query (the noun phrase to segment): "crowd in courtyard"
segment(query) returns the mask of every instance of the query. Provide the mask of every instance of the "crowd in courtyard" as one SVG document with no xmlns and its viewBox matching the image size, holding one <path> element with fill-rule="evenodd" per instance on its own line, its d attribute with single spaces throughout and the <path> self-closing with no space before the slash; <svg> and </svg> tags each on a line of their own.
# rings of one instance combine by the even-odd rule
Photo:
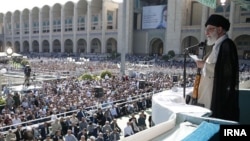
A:
<svg viewBox="0 0 250 141">
<path fill-rule="evenodd" d="M 61 140 L 70 141 L 86 140 L 93 141 L 114 141 L 119 140 L 121 135 L 126 137 L 146 129 L 147 125 L 151 126 L 151 122 L 146 120 L 145 110 L 152 107 L 151 99 L 153 94 L 170 88 L 174 85 L 183 86 L 183 80 L 182 76 L 183 70 L 183 62 L 177 61 L 161 62 L 156 59 L 153 63 L 149 61 L 140 65 L 137 62 L 146 58 L 141 57 L 129 56 L 129 63 L 126 62 L 127 74 L 121 76 L 119 72 L 120 71 L 119 64 L 115 61 L 86 61 L 79 63 L 65 59 L 34 58 L 29 60 L 33 72 L 37 73 L 45 73 L 58 75 L 57 79 L 44 81 L 40 83 L 42 89 L 38 89 L 22 94 L 19 92 L 14 92 L 6 91 L 6 106 L 1 110 L 0 119 L 0 129 L 2 133 L 0 137 L 0 141 L 5 137 L 7 141 L 16 140 L 50 140 L 57 141 Z M 102 79 L 86 80 L 81 80 L 77 79 L 79 73 L 99 74 L 104 70 L 108 70 L 112 72 L 112 77 L 106 77 Z M 192 86 L 196 71 L 194 62 L 188 60 L 187 65 L 187 81 L 186 86 Z M 120 128 L 116 119 L 128 115 L 131 117 L 124 129 Z M 68 77 L 61 79 L 60 77 L 61 72 L 68 72 Z M 97 95 L 96 87 L 101 87 L 101 96 Z M 250 67 L 246 65 L 243 72 L 249 72 Z M 134 116 L 135 112 L 140 114 L 139 119 Z M 173 81 L 173 76 L 177 76 L 177 81 Z"/>
</svg>

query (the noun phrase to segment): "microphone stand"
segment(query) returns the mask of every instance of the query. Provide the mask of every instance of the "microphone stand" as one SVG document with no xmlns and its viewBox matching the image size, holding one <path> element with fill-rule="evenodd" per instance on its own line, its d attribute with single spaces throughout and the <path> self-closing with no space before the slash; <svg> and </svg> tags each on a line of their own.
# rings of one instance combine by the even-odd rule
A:
<svg viewBox="0 0 250 141">
<path fill-rule="evenodd" d="M 187 54 L 189 53 L 189 49 L 190 49 L 198 47 L 203 46 L 206 44 L 206 40 L 205 42 L 200 42 L 199 44 L 185 48 L 184 51 L 184 64 L 183 77 L 184 77 L 183 80 L 184 81 L 183 84 L 183 97 L 185 100 L 186 94 L 186 62 Z"/>
<path fill-rule="evenodd" d="M 183 80 L 183 97 L 185 100 L 186 92 L 186 61 L 188 50 L 189 49 L 185 49 L 184 52 L 184 64 L 183 77 L 184 77 Z"/>
</svg>

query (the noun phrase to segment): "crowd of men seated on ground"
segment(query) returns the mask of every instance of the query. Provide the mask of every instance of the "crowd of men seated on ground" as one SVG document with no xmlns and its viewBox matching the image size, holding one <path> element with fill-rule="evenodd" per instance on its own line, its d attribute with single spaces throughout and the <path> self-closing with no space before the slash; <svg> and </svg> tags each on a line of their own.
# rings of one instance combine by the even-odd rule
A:
<svg viewBox="0 0 250 141">
<path fill-rule="evenodd" d="M 44 140 L 49 139 L 60 140 L 63 136 L 65 140 L 69 138 L 77 138 L 77 140 L 98 140 L 98 138 L 103 138 L 103 140 L 118 140 L 123 129 L 117 128 L 111 125 L 116 122 L 116 118 L 126 115 L 131 115 L 131 118 L 122 134 L 128 136 L 145 129 L 146 118 L 142 111 L 140 115 L 140 119 L 134 119 L 133 113 L 138 112 L 147 108 L 151 107 L 151 99 L 152 93 L 173 87 L 172 75 L 177 74 L 182 74 L 182 63 L 178 62 L 169 62 L 165 63 L 159 62 L 152 68 L 144 68 L 132 64 L 128 67 L 133 67 L 134 71 L 148 71 L 141 76 L 137 74 L 133 77 L 125 76 L 121 77 L 116 74 L 111 78 L 89 81 L 84 80 L 80 81 L 74 77 L 70 77 L 66 79 L 61 79 L 48 81 L 44 81 L 41 89 L 28 93 L 25 96 L 18 93 L 11 95 L 7 93 L 6 106 L 1 112 L 0 119 L 1 132 L 7 132 L 6 137 L 7 140 L 19 140 L 20 136 L 19 131 L 21 127 L 32 126 L 31 132 L 27 128 L 25 133 L 20 135 L 23 138 L 28 138 L 31 136 Z M 37 70 L 45 70 L 48 68 L 56 72 L 60 70 L 73 71 L 80 67 L 84 67 L 87 71 L 94 72 L 100 70 L 110 69 L 119 70 L 116 63 L 108 62 L 90 62 L 83 65 L 76 65 L 73 63 L 69 63 L 62 64 L 61 60 L 52 63 L 36 62 L 31 63 L 31 67 Z M 195 64 L 189 62 L 187 65 L 189 73 L 187 86 L 192 86 L 193 79 L 192 75 L 195 75 Z M 101 97 L 95 97 L 94 86 L 102 86 L 104 95 Z M 146 86 L 139 89 L 139 79 L 145 80 Z M 3 128 L 9 125 L 14 125 L 11 127 Z M 38 125 L 39 123 L 43 125 L 35 126 L 30 125 Z M 111 135 L 116 134 L 113 138 Z M 180 85 L 183 81 L 179 81 Z M 27 123 L 24 121 L 32 121 Z M 51 129 L 47 129 L 48 125 Z M 112 126 L 109 129 L 108 125 Z"/>
<path fill-rule="evenodd" d="M 125 115 L 129 115 L 151 107 L 151 99 L 152 93 L 171 87 L 172 83 L 169 77 L 159 73 L 150 73 L 150 80 L 155 80 L 151 82 L 147 81 L 143 88 L 139 88 L 139 82 L 137 77 L 131 78 L 127 76 L 122 77 L 116 76 L 109 78 L 91 81 L 85 80 L 80 81 L 73 77 L 57 80 L 44 81 L 42 85 L 42 89 L 22 95 L 20 96 L 17 92 L 13 95 L 7 93 L 6 104 L 5 108 L 1 112 L 0 122 L 2 131 L 11 130 L 6 134 L 7 138 L 11 138 L 11 132 L 16 132 L 14 129 L 20 125 L 25 126 L 32 124 L 44 123 L 44 125 L 38 126 L 42 139 L 46 139 L 48 134 L 44 134 L 42 129 L 45 125 L 51 126 L 52 130 L 49 134 L 52 139 L 56 133 L 65 137 L 71 132 L 76 138 L 80 139 L 79 132 L 86 132 L 85 140 L 93 136 L 92 138 L 97 138 L 101 135 L 105 136 L 106 132 L 105 125 L 115 122 L 115 119 Z M 145 129 L 145 119 L 143 120 L 135 120 L 138 124 L 138 128 L 133 124 L 134 129 L 133 134 L 141 130 Z M 104 95 L 101 97 L 95 97 L 95 93 L 94 90 L 95 86 L 102 86 Z M 102 133 L 98 134 L 92 132 L 98 127 L 100 127 Z M 110 134 L 114 132 L 115 128 L 108 130 Z M 68 112 L 69 111 L 74 111 L 74 112 L 58 115 L 57 114 Z M 80 114 L 77 110 L 84 111 L 84 115 Z M 54 124 L 60 121 L 59 123 L 54 130 Z M 127 133 L 126 129 L 126 136 L 131 135 L 133 132 Z M 2 128 L 9 125 L 15 125 L 11 127 Z M 30 121 L 35 119 L 35 121 L 24 123 L 26 121 Z M 117 129 L 119 134 L 122 129 Z M 37 131 L 36 137 L 40 138 Z M 50 123 L 51 119 L 55 122 Z M 65 119 L 64 116 L 70 116 Z M 78 127 L 74 129 L 73 127 Z"/>
</svg>

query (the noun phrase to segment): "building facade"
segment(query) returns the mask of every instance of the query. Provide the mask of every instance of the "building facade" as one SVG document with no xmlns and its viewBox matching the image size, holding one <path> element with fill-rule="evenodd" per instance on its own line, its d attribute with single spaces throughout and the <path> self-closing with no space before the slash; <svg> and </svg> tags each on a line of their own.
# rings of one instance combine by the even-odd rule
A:
<svg viewBox="0 0 250 141">
<path fill-rule="evenodd" d="M 231 38 L 235 41 L 238 49 L 239 56 L 243 57 L 250 53 L 250 10 L 244 8 L 233 1 L 227 0 L 226 5 L 221 5 L 219 1 L 215 9 L 210 8 L 201 4 L 195 0 L 123 0 L 123 3 L 117 3 L 113 0 L 80 0 L 76 3 L 69 0 L 66 4 L 61 4 L 57 3 L 52 6 L 45 5 L 41 8 L 35 7 L 32 9 L 25 9 L 21 11 L 17 10 L 13 12 L 0 13 L 0 51 L 5 51 L 7 46 L 13 47 L 14 51 L 18 53 L 28 53 L 32 52 L 39 53 L 77 53 L 90 54 L 119 53 L 124 52 L 127 54 L 156 54 L 160 55 L 167 54 L 171 49 L 177 54 L 182 54 L 184 48 L 198 43 L 205 40 L 205 29 L 204 25 L 209 15 L 214 13 L 223 15 L 229 19 L 231 23 L 231 27 L 228 33 Z M 166 20 L 167 28 L 145 28 L 145 12 L 150 13 L 145 9 L 162 5 L 167 5 L 167 11 Z"/>
</svg>

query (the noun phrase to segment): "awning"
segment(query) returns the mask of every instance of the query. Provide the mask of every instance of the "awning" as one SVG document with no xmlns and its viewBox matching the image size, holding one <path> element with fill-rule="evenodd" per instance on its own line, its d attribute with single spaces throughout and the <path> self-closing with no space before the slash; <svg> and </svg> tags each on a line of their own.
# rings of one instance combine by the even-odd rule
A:
<svg viewBox="0 0 250 141">
<path fill-rule="evenodd" d="M 214 9 L 216 8 L 216 4 L 217 0 L 196 0 L 199 2 L 204 5 Z"/>
<path fill-rule="evenodd" d="M 235 2 L 235 4 L 242 6 L 240 7 L 247 9 L 245 10 L 250 10 L 250 0 L 231 0 Z"/>
<path fill-rule="evenodd" d="M 232 1 L 236 4 L 247 10 L 250 10 L 250 0 L 230 0 Z M 199 2 L 204 5 L 209 7 L 215 9 L 217 5 L 215 4 L 217 4 L 217 0 L 196 0 Z"/>
<path fill-rule="evenodd" d="M 7 57 L 7 53 L 5 52 L 0 52 L 0 57 Z M 14 53 L 10 56 L 17 57 L 21 57 L 23 55 L 16 53 Z"/>
</svg>

